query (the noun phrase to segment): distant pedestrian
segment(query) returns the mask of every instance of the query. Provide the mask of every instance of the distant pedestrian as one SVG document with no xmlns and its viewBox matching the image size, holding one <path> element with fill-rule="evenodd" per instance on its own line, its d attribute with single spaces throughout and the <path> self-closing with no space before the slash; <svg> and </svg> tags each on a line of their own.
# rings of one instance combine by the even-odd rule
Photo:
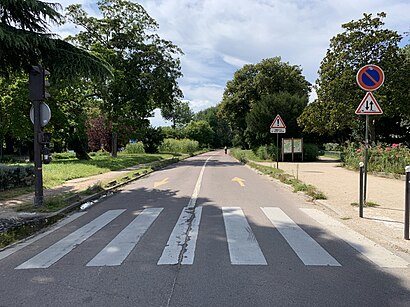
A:
<svg viewBox="0 0 410 307">
<path fill-rule="evenodd" d="M 227 146 L 225 146 L 224 149 L 225 154 L 227 154 Z"/>
</svg>

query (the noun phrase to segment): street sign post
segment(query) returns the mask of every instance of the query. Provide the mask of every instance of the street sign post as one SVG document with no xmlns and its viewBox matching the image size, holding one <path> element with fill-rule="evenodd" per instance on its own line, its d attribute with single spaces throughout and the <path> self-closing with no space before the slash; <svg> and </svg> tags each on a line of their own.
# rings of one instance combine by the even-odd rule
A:
<svg viewBox="0 0 410 307">
<path fill-rule="evenodd" d="M 366 115 L 365 138 L 365 154 L 364 169 L 363 196 L 361 196 L 360 203 L 364 205 L 366 204 L 367 180 L 367 166 L 368 162 L 369 136 L 369 115 L 373 115 L 384 114 L 381 108 L 377 102 L 371 91 L 374 91 L 381 87 L 384 82 L 385 77 L 382 69 L 376 65 L 370 64 L 360 68 L 356 76 L 356 80 L 360 88 L 361 88 L 367 92 L 365 96 L 355 112 L 355 114 L 362 115 Z M 363 218 L 363 207 L 360 210 L 359 216 Z"/>
<path fill-rule="evenodd" d="M 279 168 L 278 165 L 278 153 L 279 133 L 286 133 L 286 126 L 283 121 L 279 114 L 275 117 L 275 118 L 270 127 L 270 133 L 276 133 L 277 137 L 277 148 L 276 155 L 277 169 Z"/>
</svg>

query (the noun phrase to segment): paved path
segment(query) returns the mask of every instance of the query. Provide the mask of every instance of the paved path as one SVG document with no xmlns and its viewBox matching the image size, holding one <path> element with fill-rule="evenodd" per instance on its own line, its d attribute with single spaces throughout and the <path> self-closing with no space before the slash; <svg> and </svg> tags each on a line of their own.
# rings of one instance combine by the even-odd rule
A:
<svg viewBox="0 0 410 307">
<path fill-rule="evenodd" d="M 368 187 L 367 200 L 378 205 L 377 207 L 369 207 L 364 208 L 364 219 L 358 217 L 359 208 L 350 204 L 359 202 L 359 172 L 343 168 L 339 162 L 329 159 L 316 162 L 294 163 L 279 163 L 279 168 L 292 175 L 307 184 L 311 184 L 321 191 L 327 196 L 327 200 L 319 201 L 320 204 L 324 205 L 338 216 L 347 224 L 359 230 L 364 234 L 401 250 L 405 251 L 410 254 L 410 241 L 403 240 L 404 234 L 404 210 L 405 180 L 385 178 L 368 174 Z M 261 164 L 275 167 L 277 163 L 259 163 Z"/>
</svg>

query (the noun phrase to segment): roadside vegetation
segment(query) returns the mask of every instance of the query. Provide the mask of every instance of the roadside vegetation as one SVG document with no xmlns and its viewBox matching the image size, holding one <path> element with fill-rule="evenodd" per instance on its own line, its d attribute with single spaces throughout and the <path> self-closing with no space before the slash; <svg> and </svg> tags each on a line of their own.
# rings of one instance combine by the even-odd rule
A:
<svg viewBox="0 0 410 307">
<path fill-rule="evenodd" d="M 327 199 L 324 193 L 317 190 L 317 188 L 311 185 L 308 185 L 302 182 L 293 176 L 285 173 L 281 170 L 270 166 L 262 165 L 255 162 L 272 162 L 272 160 L 262 159 L 255 154 L 252 150 L 243 150 L 236 148 L 230 149 L 230 154 L 238 160 L 243 163 L 248 165 L 264 174 L 272 177 L 279 180 L 284 183 L 292 186 L 295 192 L 303 192 L 314 199 Z"/>
</svg>

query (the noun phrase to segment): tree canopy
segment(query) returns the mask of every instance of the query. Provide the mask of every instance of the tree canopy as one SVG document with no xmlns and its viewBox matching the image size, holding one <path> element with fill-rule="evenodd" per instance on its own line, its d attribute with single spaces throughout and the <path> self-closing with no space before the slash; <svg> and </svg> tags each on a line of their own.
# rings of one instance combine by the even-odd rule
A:
<svg viewBox="0 0 410 307">
<path fill-rule="evenodd" d="M 409 72 L 409 62 L 405 57 L 405 53 L 398 47 L 401 37 L 397 32 L 384 28 L 384 21 L 385 13 L 379 13 L 376 18 L 369 14 L 364 14 L 362 18 L 356 21 L 352 21 L 342 25 L 344 32 L 337 35 L 331 39 L 329 48 L 325 57 L 320 65 L 319 76 L 315 86 L 319 98 L 307 107 L 299 119 L 299 124 L 303 127 L 305 132 L 314 133 L 321 135 L 334 135 L 346 140 L 352 133 L 357 136 L 362 130 L 363 117 L 355 115 L 355 111 L 365 94 L 356 83 L 356 74 L 359 69 L 368 64 L 376 64 L 383 69 L 386 77 L 384 85 L 374 94 L 385 114 L 373 118 L 378 121 L 377 126 L 388 128 L 377 131 L 386 139 L 390 134 L 403 135 L 405 130 L 402 119 L 410 117 L 410 108 L 408 107 L 409 93 L 408 81 L 410 77 Z M 373 141 L 375 132 L 373 128 Z"/>
<path fill-rule="evenodd" d="M 251 64 L 247 65 L 235 72 L 233 80 L 228 81 L 226 87 L 221 104 L 221 113 L 228 121 L 232 129 L 234 136 L 234 145 L 248 146 L 249 145 L 246 139 L 245 132 L 248 128 L 248 124 L 246 118 L 248 114 L 257 103 L 261 101 L 262 97 L 283 92 L 307 98 L 310 88 L 310 84 L 305 79 L 299 66 L 283 63 L 279 57 L 266 59 L 257 64 Z M 271 114 L 273 120 L 276 114 Z M 268 125 L 265 129 L 269 129 Z"/>
<path fill-rule="evenodd" d="M 97 56 L 75 46 L 59 38 L 50 32 L 48 22 L 59 24 L 63 22 L 64 18 L 58 11 L 61 7 L 58 3 L 50 3 L 37 0 L 5 0 L 0 2 L 0 45 L 2 46 L 0 50 L 0 76 L 10 76 L 11 73 L 20 71 L 27 68 L 31 65 L 41 64 L 52 72 L 52 77 L 56 79 L 65 78 L 73 78 L 79 76 L 90 76 L 105 77 L 110 75 L 110 69 L 108 65 Z"/>
</svg>

